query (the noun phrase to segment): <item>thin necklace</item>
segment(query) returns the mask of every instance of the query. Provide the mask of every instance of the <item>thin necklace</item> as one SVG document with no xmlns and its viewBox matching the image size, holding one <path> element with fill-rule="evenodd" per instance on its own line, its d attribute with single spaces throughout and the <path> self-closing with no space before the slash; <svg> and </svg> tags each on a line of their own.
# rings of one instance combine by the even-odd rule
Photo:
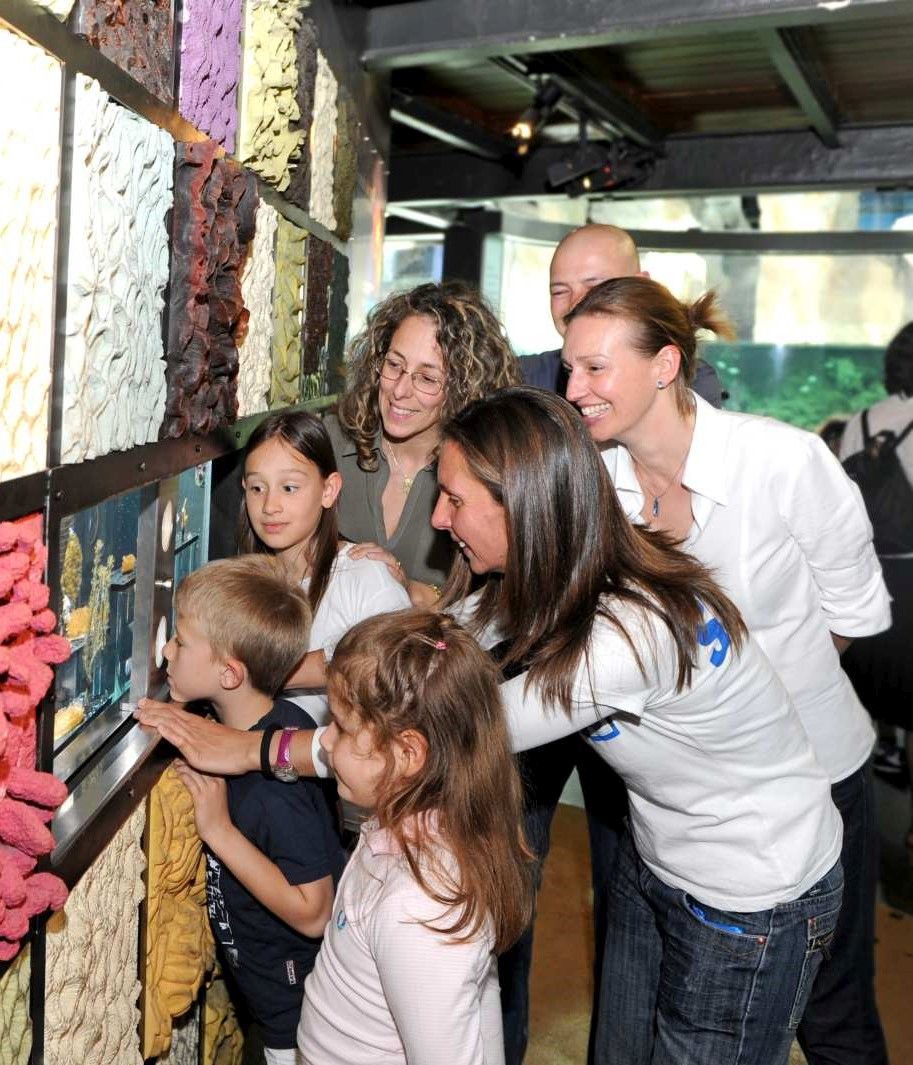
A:
<svg viewBox="0 0 913 1065">
<path fill-rule="evenodd" d="M 393 468 L 402 479 L 402 490 L 405 495 L 408 495 L 414 482 L 414 477 L 408 476 L 402 473 L 401 465 L 394 452 L 392 445 L 388 444 L 384 450 L 391 462 Z"/>
<path fill-rule="evenodd" d="M 647 492 L 652 495 L 651 515 L 654 519 L 660 515 L 660 502 L 676 480 L 683 469 L 690 451 L 690 444 L 684 455 L 680 464 L 662 491 L 657 493 Z M 636 468 L 640 465 L 632 455 L 632 460 Z M 641 484 L 645 489 L 649 487 L 641 479 Z M 645 469 L 641 466 L 642 471 Z"/>
</svg>

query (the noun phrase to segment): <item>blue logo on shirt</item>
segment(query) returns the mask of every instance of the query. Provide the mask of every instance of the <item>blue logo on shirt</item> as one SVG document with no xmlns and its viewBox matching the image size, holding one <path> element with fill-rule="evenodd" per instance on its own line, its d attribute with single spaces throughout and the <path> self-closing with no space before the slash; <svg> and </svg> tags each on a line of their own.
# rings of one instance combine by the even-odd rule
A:
<svg viewBox="0 0 913 1065">
<path fill-rule="evenodd" d="M 715 668 L 723 664 L 731 644 L 730 637 L 721 623 L 716 618 L 712 618 L 698 627 L 697 637 L 700 645 L 705 647 L 719 644 L 711 651 L 710 662 Z M 705 614 L 704 607 L 700 605 L 701 614 Z"/>
<path fill-rule="evenodd" d="M 613 739 L 620 735 L 620 731 L 611 718 L 608 718 L 594 727 L 588 734 L 588 738 L 595 742 L 605 742 Z"/>
<path fill-rule="evenodd" d="M 336 917 L 336 921 L 335 921 L 337 929 L 341 930 L 345 928 L 347 924 L 347 919 L 346 915 L 344 911 L 340 910 Z"/>
</svg>

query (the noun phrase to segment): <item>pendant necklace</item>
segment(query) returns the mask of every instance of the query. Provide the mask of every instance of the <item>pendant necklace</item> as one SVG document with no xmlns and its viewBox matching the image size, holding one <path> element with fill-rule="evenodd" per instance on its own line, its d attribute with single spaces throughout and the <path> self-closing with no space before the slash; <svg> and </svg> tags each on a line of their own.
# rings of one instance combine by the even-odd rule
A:
<svg viewBox="0 0 913 1065">
<path fill-rule="evenodd" d="M 402 480 L 401 484 L 403 493 L 408 495 L 414 482 L 414 476 L 407 476 L 402 473 L 401 465 L 395 454 L 392 445 L 388 445 L 385 451 L 391 462 L 393 468 L 397 474 Z"/>
<path fill-rule="evenodd" d="M 675 482 L 684 468 L 690 449 L 690 444 L 688 449 L 685 453 L 680 464 L 664 488 L 659 493 L 648 492 L 647 494 L 652 496 L 652 503 L 650 509 L 651 514 L 654 519 L 660 516 L 660 502 Z M 641 482 L 643 489 L 648 487 Z M 639 464 L 633 459 L 635 467 Z"/>
</svg>

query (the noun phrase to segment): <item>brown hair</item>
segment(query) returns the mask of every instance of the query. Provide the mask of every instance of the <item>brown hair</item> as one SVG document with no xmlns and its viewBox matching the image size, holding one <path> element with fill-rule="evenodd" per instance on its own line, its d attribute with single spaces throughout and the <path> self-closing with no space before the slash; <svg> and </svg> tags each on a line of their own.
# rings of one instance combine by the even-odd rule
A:
<svg viewBox="0 0 913 1065">
<path fill-rule="evenodd" d="M 476 935 L 490 917 L 494 927 L 495 949 L 501 952 L 517 939 L 532 917 L 533 865 L 521 828 L 522 790 L 510 748 L 499 686 L 500 672 L 478 643 L 449 616 L 431 611 L 409 610 L 370 618 L 355 626 L 341 641 L 328 668 L 328 691 L 372 730 L 376 749 L 385 751 L 404 730 L 416 730 L 428 741 L 425 767 L 408 779 L 394 778 L 392 757 L 381 785 L 377 808 L 379 823 L 393 832 L 416 880 L 428 895 L 455 912 L 452 922 L 439 931 L 466 938 Z M 457 861 L 458 881 L 435 861 L 430 839 L 409 831 L 406 819 L 433 812 L 438 816 L 438 830 Z"/>
<path fill-rule="evenodd" d="M 457 445 L 471 472 L 504 509 L 509 548 L 505 572 L 486 581 L 473 620 L 473 630 L 494 623 L 511 645 L 503 666 L 526 661 L 531 667 L 528 681 L 540 683 L 546 701 L 570 711 L 573 676 L 587 652 L 594 620 L 604 617 L 626 640 L 643 672 L 641 654 L 614 607 L 626 603 L 658 618 L 672 634 L 678 657 L 677 690 L 690 685 L 705 604 L 722 623 L 738 651 L 746 629 L 738 611 L 699 562 L 676 548 L 669 536 L 632 525 L 625 516 L 598 451 L 577 411 L 563 399 L 541 389 L 511 388 L 469 406 L 444 427 L 443 440 Z M 445 604 L 462 597 L 469 589 L 471 575 L 466 561 L 458 554 L 444 590 Z"/>
<path fill-rule="evenodd" d="M 565 317 L 565 324 L 583 316 L 618 317 L 631 323 L 633 348 L 643 357 L 652 358 L 664 347 L 671 345 L 677 348 L 682 356 L 679 371 L 671 385 L 680 411 L 687 414 L 692 403 L 687 391 L 694 379 L 697 367 L 697 335 L 699 330 L 708 330 L 721 337 L 734 338 L 734 330 L 719 306 L 714 291 L 707 292 L 691 303 L 680 302 L 661 284 L 649 278 L 637 276 L 612 279 L 594 286 Z"/>
<path fill-rule="evenodd" d="M 380 369 L 394 334 L 405 319 L 414 316 L 426 317 L 434 324 L 436 341 L 442 353 L 446 379 L 441 417 L 443 421 L 471 401 L 504 386 L 518 383 L 521 379 L 518 361 L 496 318 L 481 295 L 474 289 L 460 282 L 448 282 L 441 284 L 424 284 L 406 292 L 392 294 L 372 310 L 363 329 L 351 343 L 347 357 L 347 385 L 338 407 L 340 424 L 356 445 L 359 467 L 367 471 L 377 470 L 376 438 L 381 426 L 378 393 Z"/>
<path fill-rule="evenodd" d="M 323 479 L 338 471 L 329 435 L 321 419 L 312 413 L 296 411 L 270 415 L 263 420 L 249 437 L 244 454 L 244 465 L 257 448 L 270 440 L 278 439 L 295 451 L 302 459 L 314 463 Z M 315 612 L 326 590 L 338 549 L 337 509 L 335 503 L 332 507 L 324 508 L 312 541 L 308 546 L 305 560 L 311 572 L 307 595 L 312 612 Z M 242 498 L 239 516 L 238 541 L 240 553 L 271 553 L 270 549 L 256 536 L 248 515 L 246 500 Z"/>
<path fill-rule="evenodd" d="M 281 566 L 272 558 L 261 555 L 245 555 L 211 562 L 187 576 L 178 587 L 175 598 L 176 614 L 192 618 L 205 634 L 216 658 L 237 658 L 247 669 L 251 685 L 258 691 L 274 697 L 308 650 L 312 614 L 306 596 L 298 586 L 290 585 Z"/>
</svg>

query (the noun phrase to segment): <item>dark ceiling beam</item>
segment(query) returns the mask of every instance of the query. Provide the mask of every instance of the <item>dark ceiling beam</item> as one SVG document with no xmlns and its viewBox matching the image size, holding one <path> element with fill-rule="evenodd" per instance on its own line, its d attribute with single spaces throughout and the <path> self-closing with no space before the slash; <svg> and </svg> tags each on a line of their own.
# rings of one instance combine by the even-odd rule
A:
<svg viewBox="0 0 913 1065">
<path fill-rule="evenodd" d="M 362 58 L 369 68 L 386 69 L 497 55 L 563 51 L 576 48 L 621 44 L 667 36 L 760 31 L 764 29 L 843 22 L 857 18 L 909 13 L 909 0 L 855 0 L 834 10 L 816 0 L 636 0 L 498 0 L 425 0 L 421 3 L 400 3 L 369 11 L 365 51 Z"/>
<path fill-rule="evenodd" d="M 539 86 L 539 80 L 529 72 L 522 60 L 507 56 L 494 56 L 489 58 L 489 62 L 503 73 L 528 90 L 534 98 Z M 579 114 L 576 108 L 566 99 L 562 96 L 555 105 L 555 110 L 559 111 L 575 121 L 579 119 Z"/>
<path fill-rule="evenodd" d="M 493 136 L 486 130 L 459 115 L 444 110 L 399 90 L 394 90 L 391 96 L 390 115 L 391 121 L 419 131 L 454 148 L 488 159 L 496 160 L 511 152 L 512 146 L 510 141 Z"/>
<path fill-rule="evenodd" d="M 815 133 L 806 131 L 718 136 L 683 136 L 667 138 L 664 155 L 658 159 L 650 176 L 637 188 L 624 188 L 623 195 L 707 194 L 738 191 L 912 186 L 913 182 L 913 125 L 840 129 L 840 148 L 827 149 Z M 388 188 L 389 201 L 418 205 L 558 195 L 547 183 L 547 166 L 567 157 L 568 145 L 547 145 L 534 151 L 521 172 L 494 161 L 452 156 L 447 152 L 394 156 Z"/>
<path fill-rule="evenodd" d="M 659 147 L 664 135 L 635 107 L 625 98 L 592 75 L 573 56 L 558 54 L 547 63 L 552 80 L 569 96 L 577 98 L 588 113 L 608 124 L 621 135 L 640 145 L 648 147 Z"/>
<path fill-rule="evenodd" d="M 808 119 L 809 123 L 827 147 L 837 148 L 839 144 L 837 129 L 839 120 L 836 105 L 825 82 L 814 68 L 803 48 L 797 31 L 775 28 L 761 31 L 759 35 L 781 77 Z"/>
</svg>

